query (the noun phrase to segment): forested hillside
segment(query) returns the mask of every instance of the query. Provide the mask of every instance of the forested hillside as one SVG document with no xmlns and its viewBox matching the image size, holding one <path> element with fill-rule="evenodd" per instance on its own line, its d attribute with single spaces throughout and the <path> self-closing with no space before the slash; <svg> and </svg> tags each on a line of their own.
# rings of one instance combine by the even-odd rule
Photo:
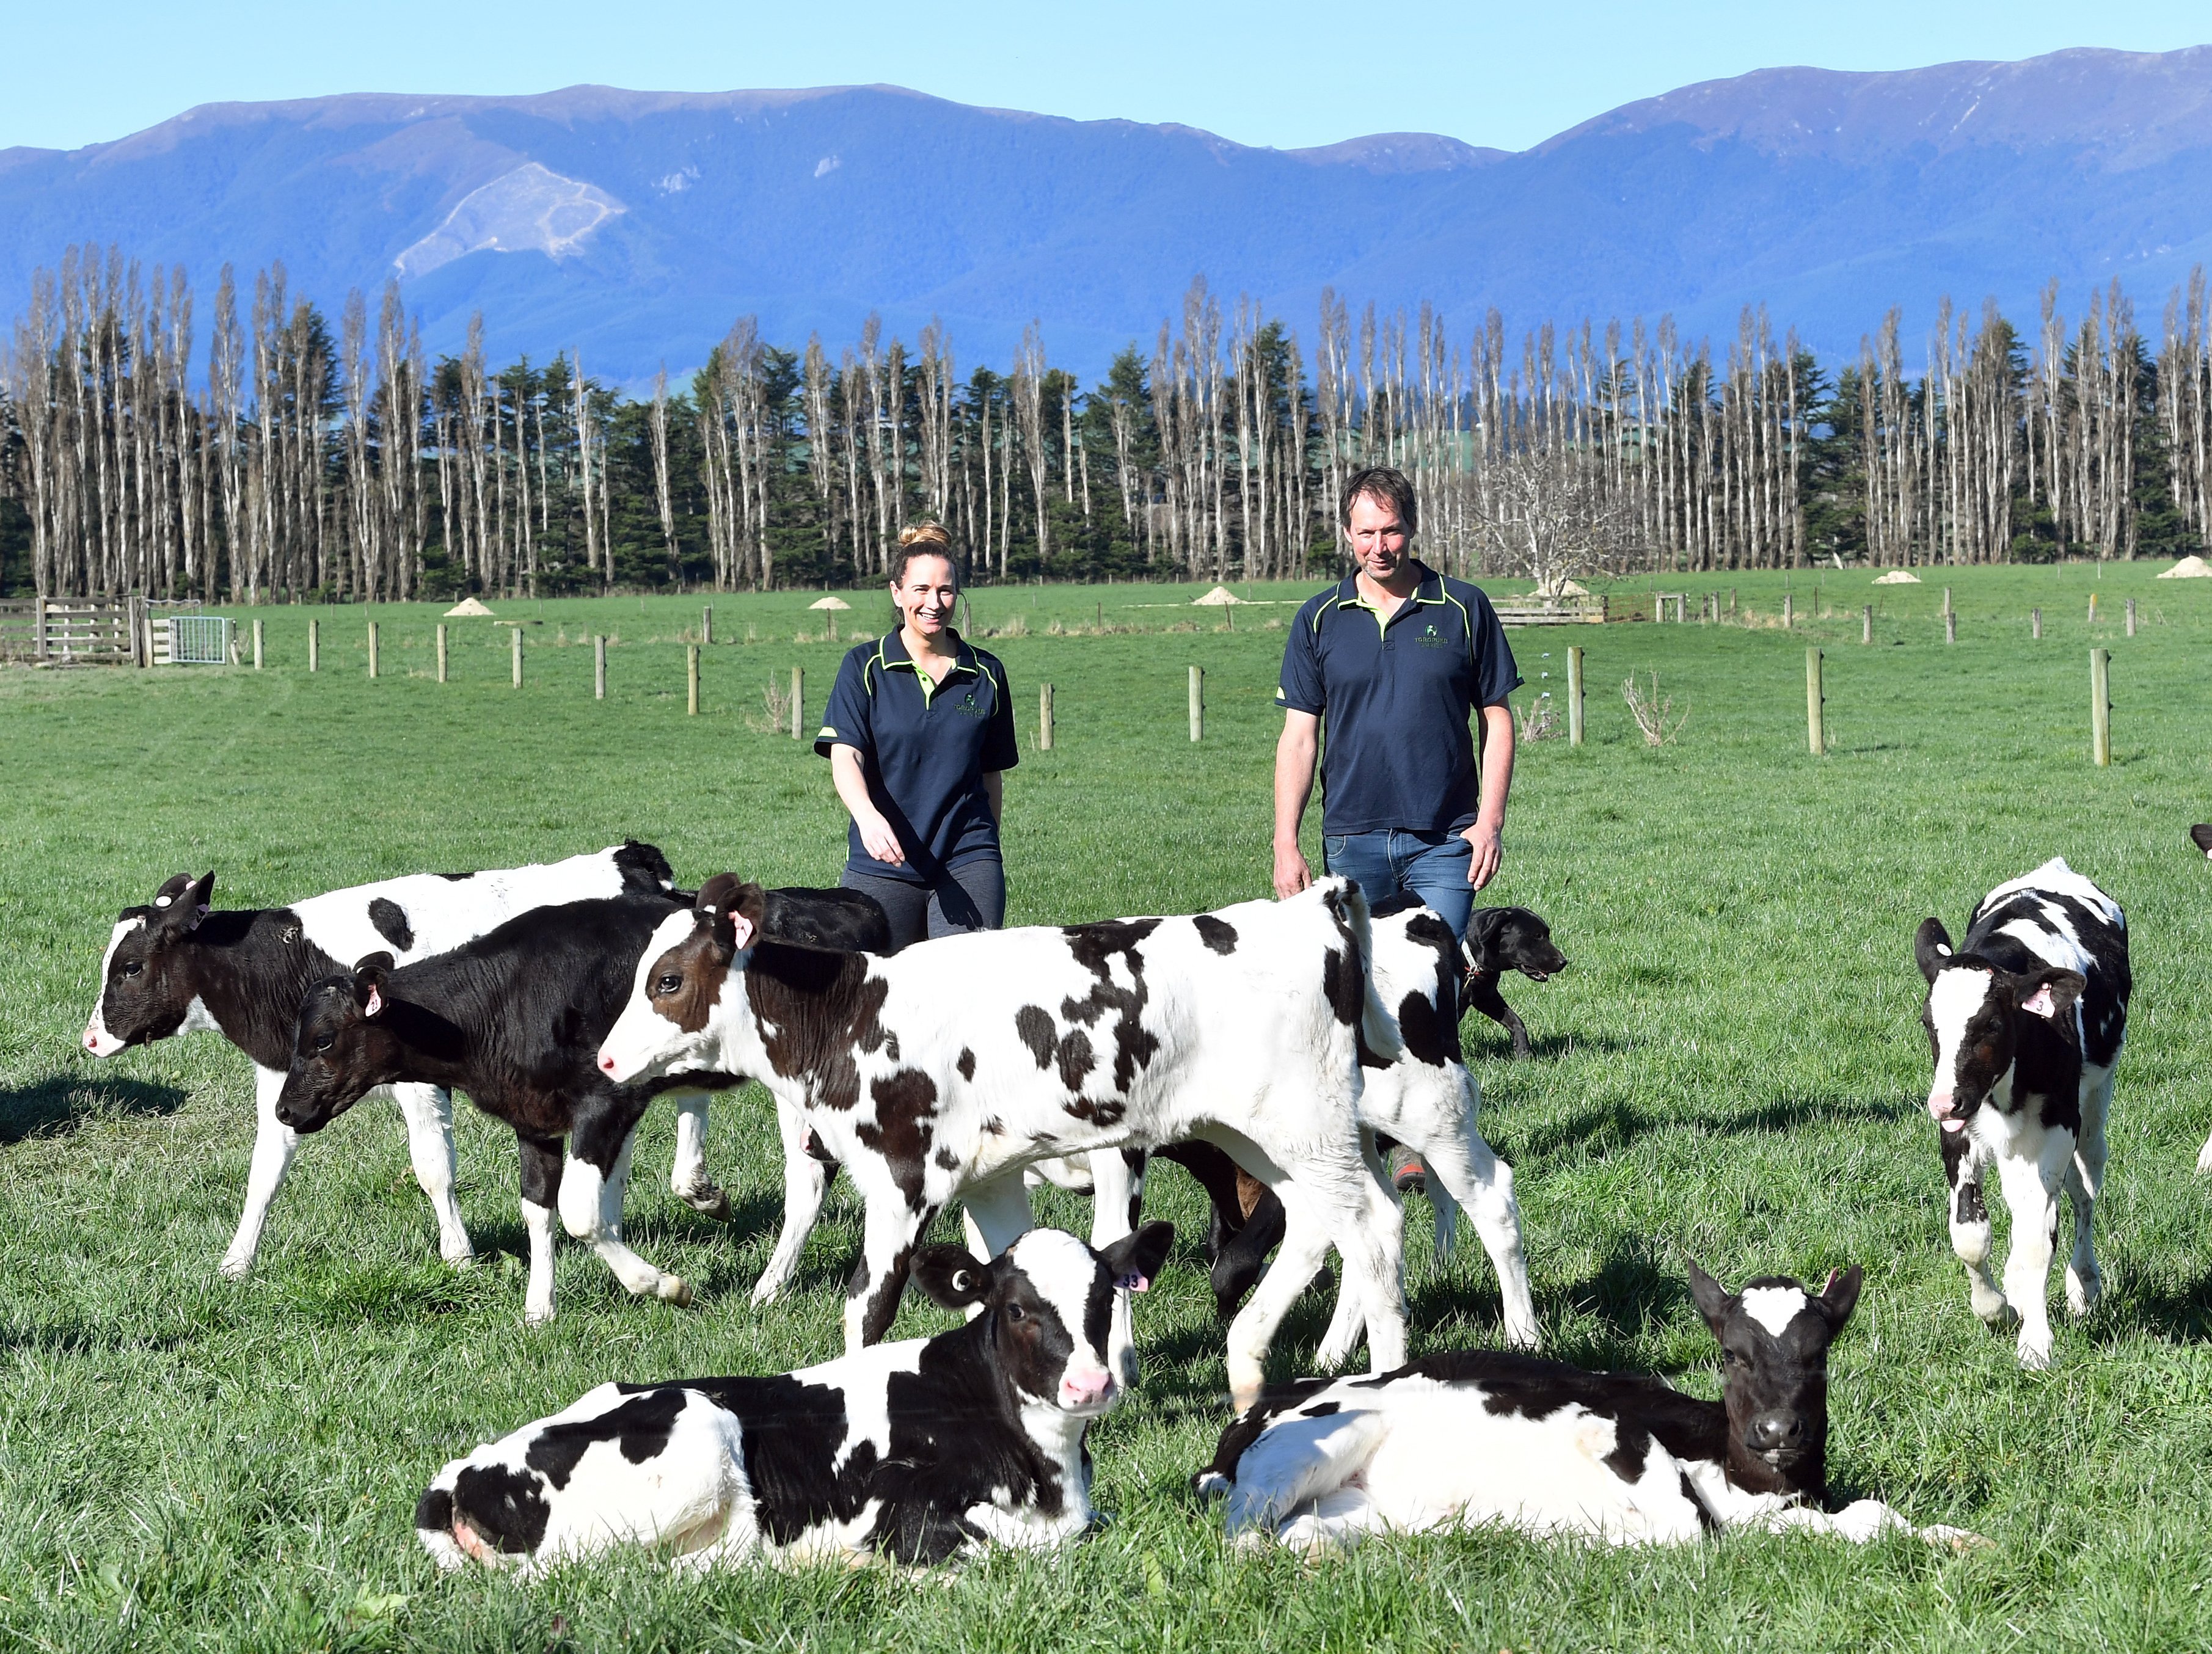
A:
<svg viewBox="0 0 2212 1654">
<path fill-rule="evenodd" d="M 459 354 L 432 356 L 394 281 L 374 305 L 357 289 L 330 317 L 274 267 L 201 295 L 184 274 L 88 247 L 37 276 L 0 374 L 0 570 L 11 590 L 323 600 L 854 583 L 878 577 L 902 527 L 925 516 L 951 525 L 974 579 L 1270 578 L 1335 569 L 1334 504 L 1352 467 L 1387 460 L 1417 479 L 1427 554 L 1452 571 L 1559 579 L 1576 572 L 1990 562 L 2172 554 L 2204 544 L 2212 471 L 2212 320 L 2201 270 L 2147 330 L 2117 282 L 2066 309 L 2054 282 L 2030 322 L 1942 305 L 1931 333 L 1909 344 L 1893 308 L 1855 357 L 1824 360 L 1759 311 L 1719 343 L 1684 337 L 1671 319 L 1544 327 L 1512 337 L 1498 313 L 1457 337 L 1431 307 L 1383 312 L 1325 293 L 1309 337 L 1246 300 L 1226 307 L 1200 279 L 1146 349 L 1128 348 L 1091 384 L 1054 365 L 1035 325 L 1005 369 L 965 361 L 941 325 L 903 340 L 871 319 L 851 342 L 773 341 L 741 317 L 690 380 L 624 398 L 570 353 L 495 365 L 475 320 Z"/>
</svg>

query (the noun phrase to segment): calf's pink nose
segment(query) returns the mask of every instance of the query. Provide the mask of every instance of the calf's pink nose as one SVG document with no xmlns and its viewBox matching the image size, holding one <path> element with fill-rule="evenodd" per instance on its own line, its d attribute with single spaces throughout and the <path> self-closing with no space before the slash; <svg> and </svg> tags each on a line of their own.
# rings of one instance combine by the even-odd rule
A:
<svg viewBox="0 0 2212 1654">
<path fill-rule="evenodd" d="M 1093 1405 L 1109 1398 L 1114 1389 L 1114 1378 L 1103 1368 L 1086 1371 L 1072 1370 L 1064 1375 L 1060 1388 L 1060 1398 L 1063 1406 L 1078 1407 Z"/>
<path fill-rule="evenodd" d="M 599 1061 L 599 1065 L 603 1071 L 611 1073 L 616 1067 L 615 1058 L 606 1055 L 602 1055 Z"/>
<path fill-rule="evenodd" d="M 1951 1114 L 1954 1104 L 1954 1093 L 1947 1090 L 1930 1093 L 1927 1105 L 1932 1117 L 1941 1120 Z"/>
</svg>

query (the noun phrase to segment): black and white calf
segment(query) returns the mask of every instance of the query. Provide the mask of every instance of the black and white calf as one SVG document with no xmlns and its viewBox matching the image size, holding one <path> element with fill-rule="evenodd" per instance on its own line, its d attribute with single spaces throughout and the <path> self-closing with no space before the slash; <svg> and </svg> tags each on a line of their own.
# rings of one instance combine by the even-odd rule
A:
<svg viewBox="0 0 2212 1654">
<path fill-rule="evenodd" d="M 702 1071 L 750 1073 L 808 1122 L 866 1200 L 865 1247 L 845 1308 L 848 1351 L 878 1340 L 892 1319 L 916 1237 L 948 1201 L 961 1199 L 994 1255 L 1030 1226 L 1023 1170 L 1048 1158 L 1205 1137 L 1274 1189 L 1287 1211 L 1284 1254 L 1229 1331 L 1228 1371 L 1233 1396 L 1256 1397 L 1273 1331 L 1332 1243 L 1337 1247 L 1378 1369 L 1396 1365 L 1405 1355 L 1399 1208 L 1362 1154 L 1356 1108 L 1362 1087 L 1359 1043 L 1386 1062 L 1399 1051 L 1397 1027 L 1370 989 L 1367 912 L 1355 885 L 1329 879 L 1289 902 L 1253 902 L 1208 915 L 987 932 L 938 939 L 890 957 L 815 952 L 759 939 L 760 891 L 722 874 L 702 889 L 696 914 L 665 920 L 641 961 L 634 994 L 600 1049 L 602 1067 L 616 1079 Z"/>
<path fill-rule="evenodd" d="M 2019 1359 L 2025 1367 L 2048 1365 L 2051 1342 L 2045 1300 L 2063 1188 L 2074 1210 L 2074 1244 L 2065 1270 L 2066 1299 L 2075 1316 L 2087 1313 L 2102 1291 L 2091 1230 L 2094 1202 L 2103 1181 L 2113 1071 L 2124 1039 L 2131 981 L 2124 915 L 2111 897 L 2057 859 L 1995 889 L 1979 903 L 1957 949 L 1938 919 L 1923 920 L 1915 939 L 1916 959 L 1929 985 L 1922 1014 L 1935 1062 L 1927 1108 L 1938 1124 L 1949 1187 L 1948 1226 L 1954 1250 L 1967 1270 L 1973 1310 L 1994 1329 L 2017 1317 Z M 1990 1225 L 1981 1177 L 1993 1163 L 2014 1224 L 2002 1293 L 1990 1277 Z"/>
<path fill-rule="evenodd" d="M 689 1286 L 641 1259 L 621 1241 L 621 1212 L 635 1126 L 657 1092 L 726 1089 L 740 1082 L 730 1073 L 701 1073 L 679 1079 L 618 1086 L 599 1071 L 596 1048 L 625 1002 L 641 953 L 663 919 L 688 910 L 673 897 L 634 895 L 534 909 L 447 953 L 396 970 L 386 952 L 311 987 L 299 1004 L 291 1061 L 275 1107 L 277 1119 L 294 1130 L 313 1133 L 374 1087 L 404 1081 L 465 1091 L 477 1106 L 514 1128 L 520 1154 L 521 1207 L 532 1248 L 526 1315 L 535 1323 L 553 1314 L 553 1212 L 573 1235 L 587 1240 L 630 1292 L 688 1304 Z M 563 1139 L 572 1160 L 563 1175 Z"/>
<path fill-rule="evenodd" d="M 309 985 L 380 949 L 403 964 L 436 955 L 483 934 L 519 913 L 553 903 L 672 889 L 672 870 L 657 848 L 634 841 L 557 862 L 463 874 L 407 876 L 329 892 L 278 909 L 212 911 L 213 875 L 171 878 L 147 905 L 124 909 L 115 922 L 102 964 L 100 993 L 82 1039 L 85 1049 L 100 1058 L 184 1032 L 218 1031 L 247 1055 L 255 1068 L 257 1132 L 243 1213 L 221 1266 L 225 1275 L 241 1279 L 252 1270 L 268 1212 L 295 1155 L 299 1134 L 276 1119 L 276 1101 L 289 1063 L 299 1002 Z M 451 1096 L 439 1085 L 402 1083 L 390 1088 L 407 1124 L 414 1173 L 436 1213 L 441 1256 L 458 1267 L 473 1256 L 455 1193 Z M 702 1210 L 727 1212 L 726 1198 L 706 1175 L 703 1159 L 706 1097 L 696 1092 L 682 1099 L 673 1189 Z"/>
<path fill-rule="evenodd" d="M 1170 1225 L 1156 1223 L 1099 1253 L 1060 1231 L 1034 1230 L 988 1263 L 952 1245 L 925 1248 L 912 1261 L 913 1279 L 939 1304 L 973 1312 L 965 1325 L 928 1340 L 883 1344 L 787 1375 L 599 1386 L 569 1408 L 447 1464 L 417 1503 L 417 1535 L 442 1567 L 459 1568 L 469 1560 L 529 1572 L 629 1543 L 659 1547 L 700 1570 L 756 1556 L 799 1560 L 883 1554 L 906 1564 L 933 1563 L 997 1545 L 1045 1549 L 1082 1534 L 1094 1521 L 1087 1429 L 1119 1396 L 1104 1351 L 1114 1295 L 1156 1274 L 1173 1239 Z"/>
<path fill-rule="evenodd" d="M 1435 1263 L 1446 1268 L 1456 1250 L 1458 1213 L 1463 1203 L 1498 1276 L 1505 1339 L 1516 1347 L 1533 1350 L 1539 1341 L 1510 1167 L 1498 1158 L 1480 1131 L 1480 1090 L 1462 1061 L 1459 1037 L 1462 952 L 1459 941 L 1442 917 L 1418 903 L 1395 903 L 1370 924 L 1370 970 L 1374 995 L 1395 1023 L 1401 1049 L 1394 1061 L 1363 1052 L 1364 1087 L 1356 1110 L 1370 1154 L 1378 1135 L 1410 1146 L 1425 1164 L 1435 1225 Z M 1259 1277 L 1267 1251 L 1284 1233 L 1275 1195 L 1264 1189 L 1247 1189 L 1200 1145 L 1183 1146 L 1172 1152 L 1200 1180 L 1214 1203 L 1212 1278 L 1218 1307 L 1238 1300 Z M 1358 1300 L 1340 1292 L 1335 1315 L 1316 1358 L 1322 1365 L 1334 1365 L 1355 1350 L 1363 1326 Z M 1101 1221 L 1115 1224 L 1127 1174 L 1096 1162 Z M 1319 1257 L 1291 1261 L 1309 1278 L 1319 1268 Z M 1094 1240 L 1124 1231 L 1118 1226 L 1094 1232 Z M 1378 1158 L 1372 1164 L 1378 1179 L 1384 1172 Z"/>
<path fill-rule="evenodd" d="M 2212 824 L 2197 824 L 2191 828 L 2191 837 L 2197 848 L 2204 854 L 2208 859 L 2212 859 Z M 2212 1136 L 2208 1136 L 2207 1141 L 2200 1151 L 2196 1168 L 2200 1175 L 2212 1176 Z"/>
<path fill-rule="evenodd" d="M 1224 1430 L 1210 1465 L 1194 1480 L 1201 1493 L 1226 1495 L 1229 1535 L 1245 1545 L 1276 1541 L 1313 1553 L 1377 1532 L 1413 1532 L 1498 1523 L 1540 1536 L 1576 1535 L 1615 1543 L 1680 1543 L 1725 1528 L 1803 1529 L 1863 1542 L 1885 1531 L 1915 1531 L 1894 1511 L 1871 1499 L 1826 1512 L 1826 1348 L 1854 1310 L 1862 1279 L 1855 1266 L 1814 1295 L 1792 1279 L 1762 1277 L 1732 1294 L 1692 1264 L 1689 1275 L 1698 1308 L 1725 1351 L 1723 1400 L 1711 1402 L 1680 1394 L 1657 1377 L 1593 1372 L 1512 1352 L 1469 1352 L 1434 1354 L 1378 1378 L 1304 1381 L 1271 1392 Z M 1939 1527 L 1923 1533 L 1932 1541 L 1972 1543 L 1973 1535 Z"/>
</svg>

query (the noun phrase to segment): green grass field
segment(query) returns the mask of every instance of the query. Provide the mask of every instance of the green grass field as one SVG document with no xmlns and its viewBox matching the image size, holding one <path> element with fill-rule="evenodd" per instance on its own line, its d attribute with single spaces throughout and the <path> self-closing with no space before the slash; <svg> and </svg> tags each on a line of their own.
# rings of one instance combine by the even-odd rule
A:
<svg viewBox="0 0 2212 1654">
<path fill-rule="evenodd" d="M 2211 873 L 2185 836 L 2212 807 L 2205 769 L 2212 590 L 2129 567 L 1956 574 L 1960 642 L 1943 644 L 1940 586 L 1872 588 L 1863 573 L 1796 576 L 1796 629 L 1779 629 L 1780 576 L 1656 582 L 1737 593 L 1751 623 L 1515 631 L 1528 694 L 1564 688 L 1567 645 L 1589 650 L 1589 743 L 1524 748 L 1496 899 L 1543 911 L 1574 965 L 1550 985 L 1509 987 L 1539 1046 L 1518 1066 L 1479 1019 L 1464 1030 L 1492 1141 L 1516 1170 L 1539 1311 L 1553 1352 L 1717 1392 L 1717 1353 L 1691 1307 L 1680 1264 L 1693 1256 L 1729 1279 L 1864 1264 L 1867 1291 L 1832 1363 L 1835 1488 L 1994 1539 L 1973 1555 L 1753 1535 L 1656 1555 L 1610 1553 L 1486 1532 L 1377 1544 L 1324 1566 L 1229 1554 L 1187 1486 L 1226 1414 L 1194 1185 L 1163 1167 L 1152 1205 L 1188 1228 L 1164 1281 L 1138 1307 L 1146 1383 L 1093 1437 L 1106 1532 L 1070 1552 L 914 1581 L 883 1569 L 672 1578 L 643 1558 L 572 1570 L 534 1587 L 436 1574 L 410 1532 L 413 1499 L 441 1462 L 606 1380 L 777 1370 L 830 1355 L 859 1213 L 841 1182 L 788 1301 L 757 1312 L 745 1297 L 771 1246 L 780 1198 L 771 1120 L 757 1090 L 719 1104 L 708 1152 L 738 1211 L 716 1225 L 669 1196 L 669 1116 L 648 1116 L 629 1210 L 631 1239 L 700 1289 L 696 1309 L 629 1301 L 593 1256 L 563 1244 L 556 1323 L 525 1330 L 512 1134 L 461 1110 L 462 1199 L 481 1262 L 446 1271 L 391 1108 L 365 1105 L 305 1146 L 246 1285 L 218 1278 L 252 1137 L 247 1065 L 214 1035 L 94 1061 L 76 1048 L 112 915 L 177 872 L 216 869 L 219 903 L 257 905 L 398 873 L 551 859 L 635 834 L 662 844 L 686 881 L 728 868 L 769 883 L 832 883 L 843 856 L 842 814 L 811 749 L 758 729 L 764 687 L 805 666 L 810 734 L 839 655 L 804 593 L 717 599 L 701 717 L 684 715 L 684 654 L 700 600 L 493 603 L 528 639 L 525 688 L 510 689 L 504 628 L 454 622 L 452 682 L 433 681 L 430 609 L 381 610 L 383 677 L 368 681 L 362 611 L 321 610 L 322 672 L 305 673 L 305 609 L 266 609 L 267 668 L 0 672 L 0 1641 L 22 1648 L 1263 1649 L 2202 1647 L 2212 1644 L 2212 1225 L 2193 1158 L 2212 1121 Z M 1014 922 L 1195 910 L 1265 894 L 1274 672 L 1289 606 L 1193 611 L 1188 587 L 983 590 L 973 605 L 1029 712 L 1006 813 Z M 2109 1290 L 2093 1319 L 2059 1324 L 2053 1369 L 2027 1375 L 1972 1317 L 1947 1242 L 1911 934 L 1930 912 L 1957 930 L 1983 891 L 2059 853 L 2117 895 L 2131 915 L 2137 985 L 2099 1230 Z M 1498 1293 L 1474 1237 L 1438 1278 L 1419 1201 L 1407 1227 L 1416 1348 L 1495 1341 Z M 1645 748 L 1619 692 L 1633 669 L 1689 711 L 1675 745 Z M 2088 763 L 2088 648 L 2113 650 L 2114 764 Z M 1826 648 L 1830 754 L 1805 751 L 1804 648 Z M 1278 1344 L 1276 1371 L 1304 1371 L 1329 1306 L 1309 1294 Z M 1187 667 L 1207 668 L 1206 740 L 1186 739 Z M 1055 749 L 1033 750 L 1038 681 L 1057 686 Z M 590 635 L 611 633 L 610 698 L 593 702 Z M 900 1336 L 950 1323 L 909 1296 Z M 1088 1209 L 1053 1194 L 1042 1214 L 1080 1231 Z M 888 612 L 872 594 L 844 617 L 846 639 Z M 1875 646 L 1860 645 L 1858 605 L 1880 597 Z"/>
</svg>

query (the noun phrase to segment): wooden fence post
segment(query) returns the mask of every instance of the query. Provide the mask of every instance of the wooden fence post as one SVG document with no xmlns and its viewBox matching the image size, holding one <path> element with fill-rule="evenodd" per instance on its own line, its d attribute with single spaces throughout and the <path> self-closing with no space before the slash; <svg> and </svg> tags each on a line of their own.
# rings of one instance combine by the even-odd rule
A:
<svg viewBox="0 0 2212 1654">
<path fill-rule="evenodd" d="M 368 676 L 373 681 L 379 677 L 380 655 L 380 629 L 378 622 L 372 620 L 368 623 Z"/>
<path fill-rule="evenodd" d="M 686 647 L 687 670 L 687 715 L 697 715 L 700 709 L 700 671 L 699 666 L 700 646 L 694 644 Z"/>
<path fill-rule="evenodd" d="M 1054 730 L 1054 686 L 1048 681 L 1040 684 L 1039 719 L 1037 747 L 1039 751 L 1049 751 L 1053 749 Z"/>
<path fill-rule="evenodd" d="M 594 635 L 594 692 L 596 700 L 604 701 L 606 689 L 606 640 L 604 635 Z"/>
<path fill-rule="evenodd" d="M 1870 604 L 1863 607 L 1863 645 L 1870 645 L 1872 642 L 1872 626 L 1873 607 Z"/>
<path fill-rule="evenodd" d="M 1823 669 L 1823 653 L 1817 648 L 1808 648 L 1806 658 L 1806 681 L 1809 751 L 1813 757 L 1825 754 Z"/>
<path fill-rule="evenodd" d="M 1954 612 L 1947 608 L 1944 616 L 1946 639 L 1947 644 L 1956 644 L 1956 617 Z"/>
<path fill-rule="evenodd" d="M 2125 635 L 2132 639 L 2136 634 L 2136 599 L 2130 597 L 2125 600 Z"/>
<path fill-rule="evenodd" d="M 1952 588 L 1947 586 L 1943 589 L 1942 614 L 1948 620 L 1954 615 L 1952 595 Z"/>
<path fill-rule="evenodd" d="M 518 690 L 523 685 L 523 640 L 520 628 L 518 624 L 511 632 L 511 669 L 512 686 Z"/>
<path fill-rule="evenodd" d="M 1733 618 L 1738 611 L 1737 588 L 1732 587 L 1729 590 L 1728 614 Z"/>
<path fill-rule="evenodd" d="M 713 642 L 712 632 L 712 605 L 702 607 L 702 645 L 711 646 Z"/>
<path fill-rule="evenodd" d="M 308 669 L 311 673 L 319 672 L 319 619 L 310 617 L 308 624 Z"/>
<path fill-rule="evenodd" d="M 46 599 L 42 595 L 33 597 L 33 643 L 34 658 L 43 660 L 48 657 L 48 650 L 46 617 Z"/>
<path fill-rule="evenodd" d="M 262 619 L 257 616 L 252 622 L 252 644 L 253 666 L 256 671 L 262 670 L 264 663 L 264 623 Z"/>
<path fill-rule="evenodd" d="M 2093 592 L 2088 598 L 2087 616 L 2088 623 L 2094 626 L 2096 617 L 2097 593 Z"/>
<path fill-rule="evenodd" d="M 448 651 L 447 626 L 441 623 L 436 626 L 436 681 L 442 684 L 448 681 Z"/>
<path fill-rule="evenodd" d="M 1783 607 L 1783 618 L 1785 630 L 1792 626 L 1794 616 L 1794 599 L 1792 594 L 1785 593 Z"/>
<path fill-rule="evenodd" d="M 2099 767 L 2108 767 L 2111 763 L 2111 741 L 2109 684 L 2109 651 L 2100 648 L 2090 651 L 2092 703 L 2093 763 Z"/>
<path fill-rule="evenodd" d="M 2039 606 L 2031 609 L 2031 623 L 2032 640 L 2040 642 L 2042 635 L 2042 624 Z"/>
<path fill-rule="evenodd" d="M 1193 665 L 1188 670 L 1188 723 L 1190 741 L 1196 743 L 1202 739 L 1204 704 L 1203 700 L 1204 668 Z"/>
<path fill-rule="evenodd" d="M 795 740 L 802 739 L 805 676 L 803 667 L 794 666 L 793 670 L 791 693 L 791 737 Z"/>
<path fill-rule="evenodd" d="M 1583 690 L 1583 668 L 1584 651 L 1581 646 L 1571 646 L 1568 651 L 1568 691 L 1569 731 L 1571 746 L 1579 747 L 1584 744 L 1585 729 Z"/>
</svg>

